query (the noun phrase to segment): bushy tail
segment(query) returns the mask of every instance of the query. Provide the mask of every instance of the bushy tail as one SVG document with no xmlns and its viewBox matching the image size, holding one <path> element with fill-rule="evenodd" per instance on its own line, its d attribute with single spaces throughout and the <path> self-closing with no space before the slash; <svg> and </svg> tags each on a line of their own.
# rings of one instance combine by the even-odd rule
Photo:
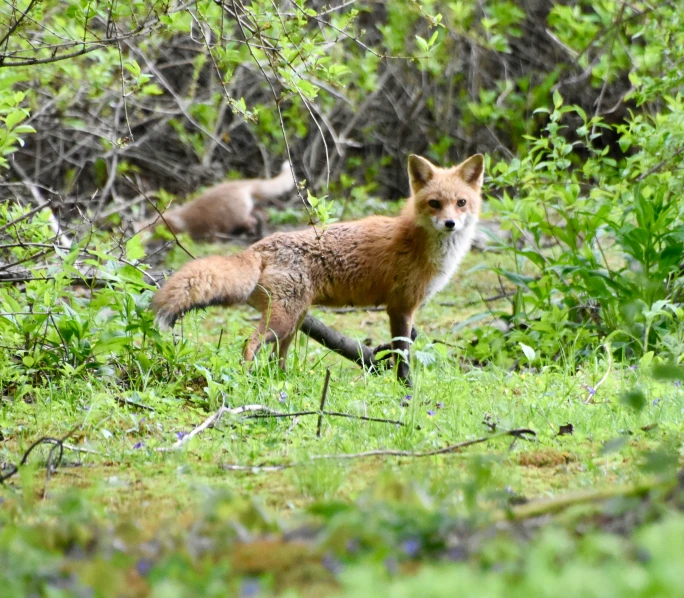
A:
<svg viewBox="0 0 684 598">
<path fill-rule="evenodd" d="M 152 301 L 152 307 L 156 314 L 156 323 L 161 327 L 173 327 L 177 319 L 183 316 L 188 311 L 212 305 L 232 305 L 244 303 L 255 288 L 261 275 L 261 259 L 258 254 L 248 251 L 242 254 L 231 256 L 213 256 L 195 260 L 185 265 L 167 280 L 163 287 L 156 293 Z"/>
<path fill-rule="evenodd" d="M 294 189 L 295 183 L 291 166 L 289 162 L 285 162 L 282 166 L 281 171 L 278 175 L 270 179 L 260 180 L 253 181 L 252 194 L 257 200 L 265 200 L 274 199 L 283 194 Z"/>
</svg>

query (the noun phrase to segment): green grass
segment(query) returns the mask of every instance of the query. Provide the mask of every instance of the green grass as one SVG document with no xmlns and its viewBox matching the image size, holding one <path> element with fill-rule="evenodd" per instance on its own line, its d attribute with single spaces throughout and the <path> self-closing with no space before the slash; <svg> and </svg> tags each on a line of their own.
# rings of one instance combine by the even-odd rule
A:
<svg viewBox="0 0 684 598">
<path fill-rule="evenodd" d="M 133 363 L 127 375 L 63 376 L 38 380 L 17 400 L 7 386 L 0 401 L 0 463 L 17 463 L 33 441 L 44 435 L 60 437 L 77 427 L 69 443 L 92 452 L 66 451 L 62 467 L 46 483 L 46 450 L 39 449 L 17 476 L 0 489 L 4 508 L 0 520 L 0 562 L 25 563 L 26 575 L 0 573 L 18 595 L 30 595 L 31 571 L 48 570 L 38 595 L 77 595 L 74 578 L 100 595 L 161 596 L 188 595 L 189 588 L 213 596 L 211 587 L 245 595 L 254 576 L 267 596 L 271 593 L 359 595 L 365 587 L 390 596 L 443 595 L 458 584 L 482 595 L 502 595 L 507 588 L 520 595 L 554 595 L 553 583 L 574 596 L 611 582 L 617 596 L 631 581 L 616 572 L 637 539 L 605 539 L 599 530 L 588 539 L 560 528 L 539 535 L 528 553 L 514 536 L 480 548 L 458 565 L 445 564 L 438 550 L 404 562 L 396 544 L 404 534 L 445 539 L 452 536 L 433 521 L 467 522 L 468 529 L 489 525 L 510 507 L 512 497 L 534 500 L 562 496 L 569 492 L 645 483 L 653 479 L 653 470 L 643 467 L 649 455 L 670 456 L 681 444 L 684 392 L 672 382 L 656 382 L 644 372 L 608 362 L 601 347 L 577 368 L 563 361 L 532 370 L 461 364 L 457 347 L 468 340 L 467 328 L 454 334 L 453 327 L 484 308 L 477 298 L 498 293 L 498 280 L 485 272 L 467 273 L 472 266 L 501 259 L 497 255 L 472 253 L 451 285 L 418 313 L 411 398 L 390 372 L 373 377 L 302 336 L 290 352 L 288 373 L 281 373 L 264 353 L 251 372 L 239 365 L 241 345 L 254 323 L 254 311 L 213 309 L 184 318 L 176 349 L 183 356 L 165 376 L 141 374 Z M 316 435 L 316 415 L 291 419 L 248 419 L 228 416 L 174 452 L 158 452 L 195 427 L 224 402 L 229 408 L 255 403 L 281 411 L 316 410 L 319 406 L 326 367 L 332 371 L 326 409 L 402 421 L 404 426 L 325 416 L 320 439 Z M 440 457 L 310 460 L 314 456 L 351 453 L 388 448 L 423 452 L 491 433 L 484 420 L 502 429 L 529 427 L 538 433 L 533 442 L 501 438 Z M 354 338 L 378 344 L 389 339 L 385 314 L 363 311 L 343 314 L 312 309 L 313 314 Z M 298 543 L 263 538 L 262 532 L 298 528 L 316 525 L 315 540 Z M 156 546 L 154 575 L 134 573 L 149 540 Z M 643 538 L 681 528 L 682 516 L 674 515 L 671 525 L 644 522 Z M 647 398 L 646 406 L 639 412 L 620 401 L 624 393 L 639 386 Z M 634 588 L 646 588 L 659 575 L 639 560 Z M 135 534 L 120 550 L 109 546 L 112 531 L 135 528 Z M 293 465 L 280 471 L 229 471 L 223 465 Z M 358 554 L 347 554 L 340 546 L 367 533 L 369 537 Z M 213 537 L 202 557 L 196 555 L 193 541 Z M 344 561 L 341 574 L 326 564 L 329 553 Z M 554 550 L 560 555 L 550 574 L 545 568 Z M 118 580 L 106 589 L 100 569 Z M 573 435 L 557 435 L 564 424 L 573 424 Z M 222 560 L 220 547 L 225 540 L 230 558 Z M 175 269 L 183 259 L 176 253 L 169 258 Z M 589 393 L 608 372 L 605 381 L 593 395 Z M 191 248 L 205 254 L 220 248 Z M 677 546 L 673 554 L 684 556 L 684 548 Z"/>
</svg>

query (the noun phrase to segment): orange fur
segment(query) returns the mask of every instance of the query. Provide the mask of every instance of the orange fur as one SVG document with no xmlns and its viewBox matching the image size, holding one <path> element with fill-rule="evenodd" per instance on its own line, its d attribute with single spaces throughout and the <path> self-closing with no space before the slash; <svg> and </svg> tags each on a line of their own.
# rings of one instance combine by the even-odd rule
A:
<svg viewBox="0 0 684 598">
<path fill-rule="evenodd" d="M 255 202 L 273 199 L 293 189 L 295 184 L 289 162 L 285 162 L 277 176 L 270 179 L 255 179 L 224 182 L 209 189 L 197 198 L 184 205 L 166 212 L 162 218 L 158 216 L 138 224 L 135 231 L 139 231 L 157 224 L 165 224 L 175 233 L 187 232 L 194 240 L 208 239 L 238 232 L 256 233 L 262 223 L 255 213 Z"/>
<path fill-rule="evenodd" d="M 482 156 L 477 155 L 450 169 L 438 168 L 423 158 L 412 156 L 408 159 L 412 194 L 399 217 L 373 216 L 359 221 L 335 224 L 323 231 L 311 229 L 286 233 L 276 233 L 256 243 L 239 255 L 198 259 L 183 266 L 155 295 L 152 305 L 159 323 L 171 325 L 188 310 L 213 304 L 230 305 L 247 303 L 263 313 L 260 323 L 244 349 L 245 361 L 253 359 L 262 342 L 278 342 L 279 363 L 284 368 L 288 347 L 311 304 L 335 306 L 364 306 L 385 305 L 389 316 L 393 348 L 405 357 L 398 362 L 397 376 L 408 383 L 408 353 L 413 315 L 423 301 L 446 284 L 470 246 L 480 211 L 480 194 L 484 165 Z"/>
</svg>

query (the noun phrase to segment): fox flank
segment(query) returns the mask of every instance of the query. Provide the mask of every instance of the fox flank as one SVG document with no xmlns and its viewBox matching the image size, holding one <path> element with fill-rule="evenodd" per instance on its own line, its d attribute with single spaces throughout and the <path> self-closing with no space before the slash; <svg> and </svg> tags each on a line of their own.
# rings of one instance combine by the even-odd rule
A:
<svg viewBox="0 0 684 598">
<path fill-rule="evenodd" d="M 279 364 L 284 370 L 289 346 L 310 305 L 343 306 L 386 306 L 391 333 L 398 378 L 409 385 L 409 341 L 414 314 L 424 300 L 444 287 L 455 272 L 471 245 L 480 212 L 484 162 L 482 155 L 475 155 L 451 169 L 437 167 L 424 158 L 411 155 L 408 170 L 412 194 L 398 217 L 372 216 L 358 221 L 335 224 L 323 231 L 311 229 L 271 235 L 252 245 L 241 254 L 227 257 L 215 256 L 194 260 L 175 273 L 155 295 L 152 304 L 158 324 L 172 326 L 178 318 L 190 310 L 211 305 L 249 304 L 261 312 L 262 318 L 243 350 L 243 358 L 251 362 L 263 343 L 277 342 Z"/>
</svg>

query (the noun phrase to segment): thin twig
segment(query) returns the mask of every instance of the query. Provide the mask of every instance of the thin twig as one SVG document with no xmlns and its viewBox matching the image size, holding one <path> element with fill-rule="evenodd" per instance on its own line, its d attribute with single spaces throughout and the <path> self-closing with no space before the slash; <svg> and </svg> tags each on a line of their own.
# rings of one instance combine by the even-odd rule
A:
<svg viewBox="0 0 684 598">
<path fill-rule="evenodd" d="M 606 353 L 607 361 L 607 366 L 604 375 L 601 379 L 596 385 L 589 393 L 587 399 L 582 403 L 589 404 L 595 402 L 593 397 L 596 393 L 597 389 L 606 381 L 610 373 L 612 365 L 612 354 L 610 345 L 607 341 L 603 346 Z"/>
<path fill-rule="evenodd" d="M 4 483 L 18 472 L 20 467 L 24 466 L 27 462 L 30 455 L 34 449 L 43 444 L 52 444 L 53 446 L 49 453 L 46 467 L 47 471 L 46 486 L 49 481 L 51 474 L 55 472 L 61 463 L 63 455 L 64 441 L 70 437 L 79 429 L 80 425 L 71 429 L 66 435 L 61 438 L 57 438 L 46 436 L 40 438 L 30 445 L 30 446 L 24 453 L 21 460 L 18 465 L 10 464 L 8 472 L 0 476 L 0 484 Z M 56 451 L 57 456 L 55 459 L 55 452 Z"/>
<path fill-rule="evenodd" d="M 329 383 L 331 374 L 330 367 L 327 367 L 326 374 L 322 394 L 319 411 L 320 411 L 317 423 L 317 430 L 316 435 L 319 439 L 321 436 L 321 429 L 323 416 L 323 412 L 327 398 L 327 395 L 329 387 Z"/>
<path fill-rule="evenodd" d="M 321 455 L 314 455 L 303 461 L 271 466 L 255 466 L 236 464 L 221 464 L 221 469 L 228 471 L 247 471 L 252 473 L 277 471 L 307 465 L 316 460 L 342 460 L 384 456 L 392 456 L 406 458 L 416 458 L 449 454 L 456 452 L 463 448 L 508 436 L 512 436 L 517 439 L 529 440 L 537 434 L 532 429 L 521 428 L 501 432 L 487 436 L 454 444 L 443 448 L 430 451 L 406 451 L 387 449 L 383 449 L 364 452 Z"/>
<path fill-rule="evenodd" d="M 260 411 L 272 411 L 263 405 L 253 404 L 230 409 L 223 406 L 217 411 L 205 419 L 202 423 L 180 439 L 170 447 L 162 447 L 155 449 L 159 452 L 166 452 L 176 450 L 188 442 L 193 438 L 205 430 L 212 426 L 225 414 L 236 415 L 247 412 Z"/>
</svg>

